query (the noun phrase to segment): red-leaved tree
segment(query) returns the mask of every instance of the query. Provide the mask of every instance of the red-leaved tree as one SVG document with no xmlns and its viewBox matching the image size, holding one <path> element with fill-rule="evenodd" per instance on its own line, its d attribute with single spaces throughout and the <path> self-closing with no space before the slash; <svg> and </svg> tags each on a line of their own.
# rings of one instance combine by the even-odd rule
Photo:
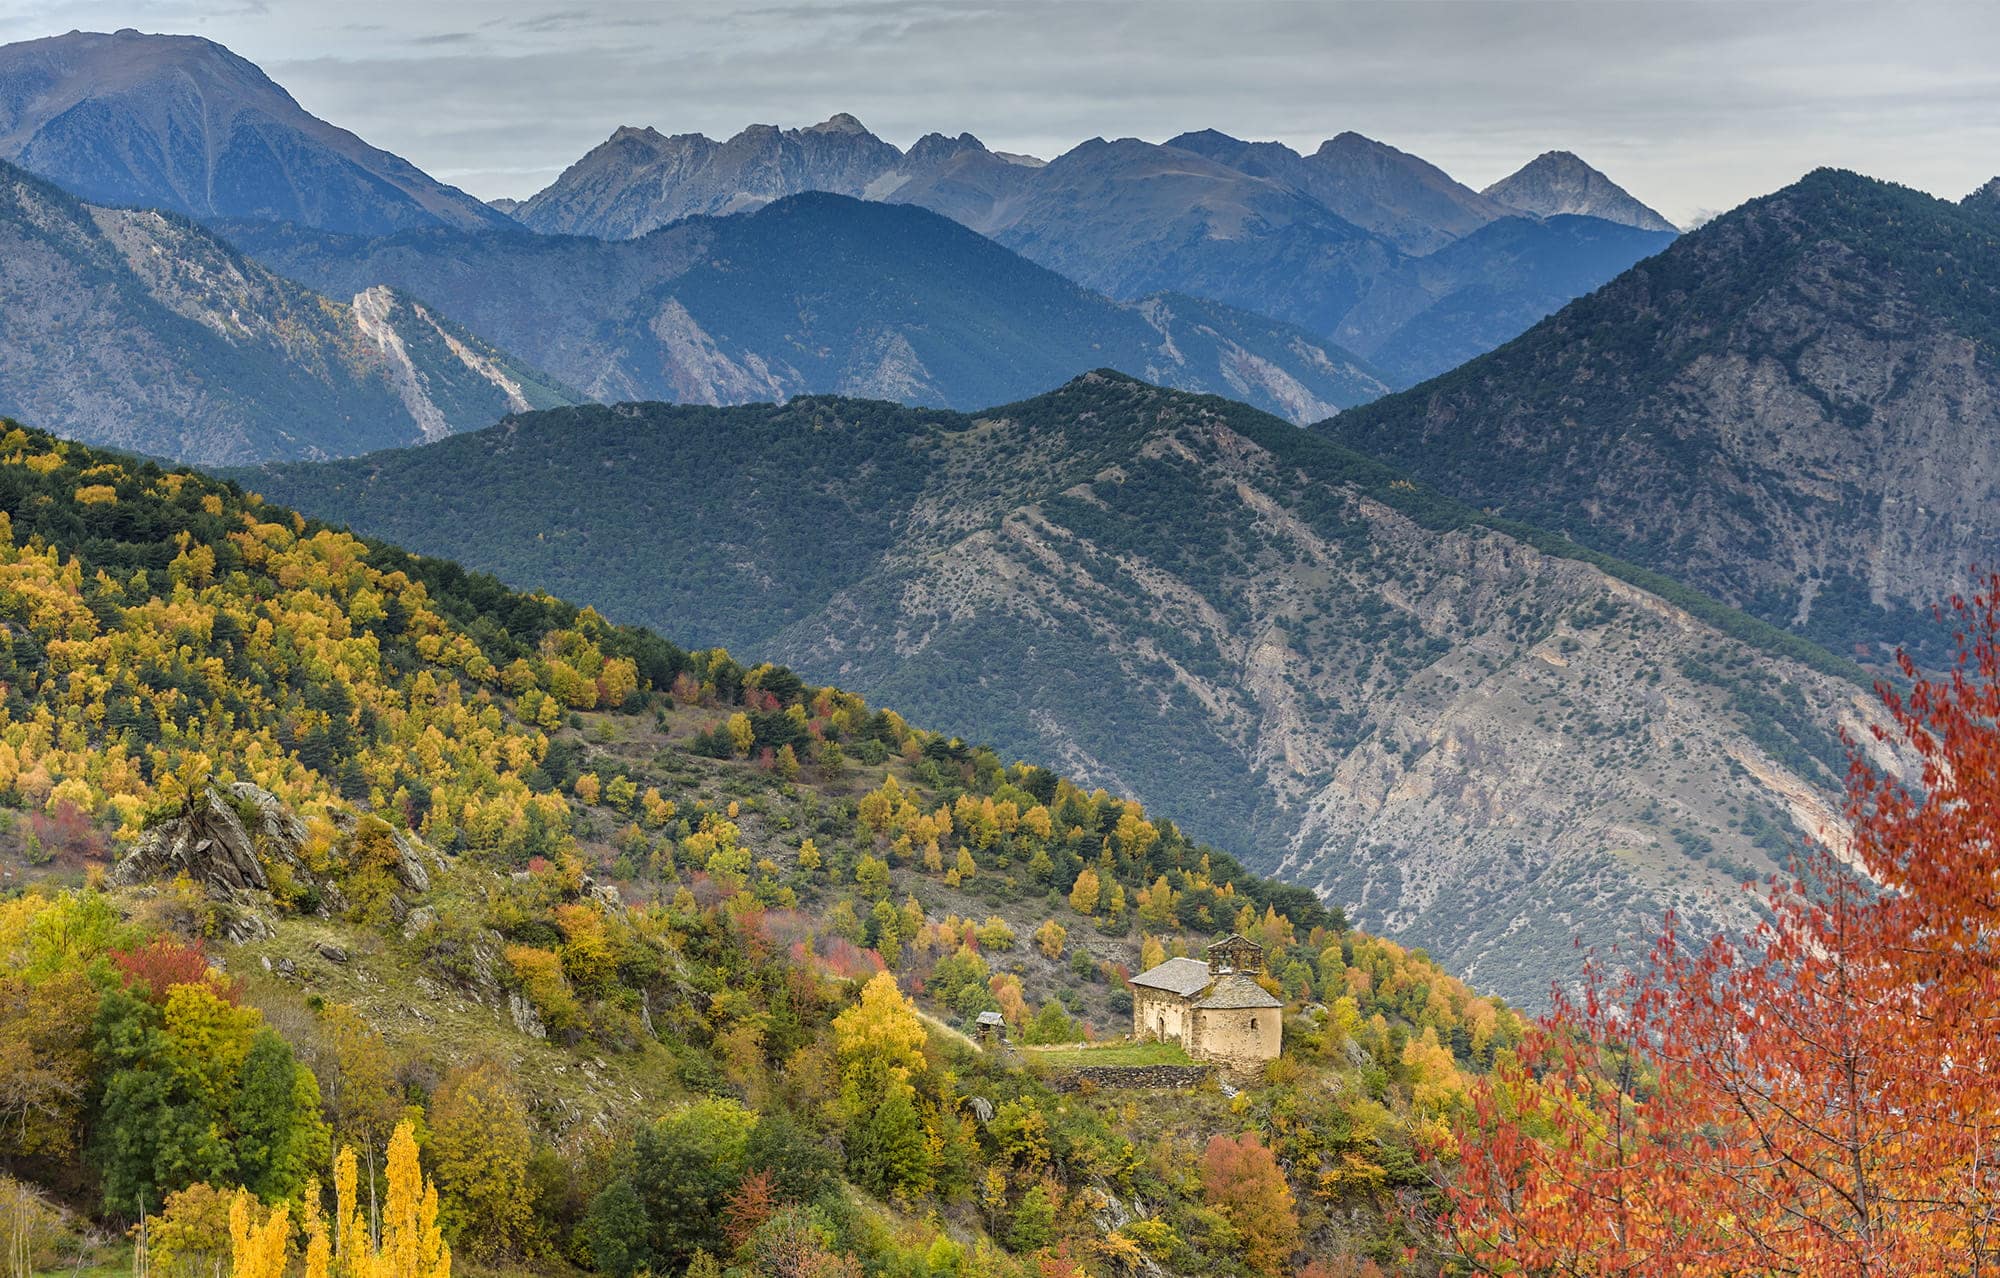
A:
<svg viewBox="0 0 2000 1278">
<path fill-rule="evenodd" d="M 1902 657 L 1909 693 L 1878 686 L 1889 724 L 1876 733 L 1922 765 L 1904 780 L 1876 768 L 1857 749 L 1847 785 L 1853 840 L 1840 859 L 1822 851 L 1769 891 L 1769 921 L 1743 941 L 1688 942 L 1669 924 L 1642 969 L 1618 978 L 1596 969 L 1474 1093 L 1471 1117 L 1463 1124 L 1447 1229 L 1462 1259 L 1478 1272 L 1577 1275 L 1993 1275 L 2000 1267 L 2000 841 L 2000 573 L 1945 613 L 1957 624 L 1960 657 L 1949 678 L 1927 678 Z"/>
</svg>

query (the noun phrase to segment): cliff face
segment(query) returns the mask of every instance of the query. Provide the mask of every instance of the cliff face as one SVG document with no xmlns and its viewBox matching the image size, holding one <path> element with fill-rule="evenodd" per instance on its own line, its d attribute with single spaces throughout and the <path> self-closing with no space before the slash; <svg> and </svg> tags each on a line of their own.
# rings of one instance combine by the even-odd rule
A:
<svg viewBox="0 0 2000 1278">
<path fill-rule="evenodd" d="M 1187 829 L 1350 908 L 1357 918 L 1531 1003 L 1573 967 L 1572 937 L 1602 946 L 1634 940 L 1671 904 L 1705 922 L 1739 917 L 1739 884 L 1791 849 L 1802 832 L 1834 834 L 1842 756 L 1834 731 L 1865 711 L 1859 688 L 1789 658 L 1775 633 L 1716 612 L 1704 620 L 1533 535 L 1503 532 L 1372 462 L 1247 408 L 1094 374 L 1037 399 L 968 416 L 828 399 L 725 410 L 640 406 L 527 415 L 496 430 L 358 463 L 266 469 L 246 478 L 259 491 L 413 546 L 565 592 L 675 635 L 778 655 L 805 672 L 879 695 L 946 729 L 985 734 L 1004 750 L 1173 811 Z M 637 476 L 678 475 L 672 504 Z M 566 512 L 558 522 L 510 516 L 529 508 Z"/>
<path fill-rule="evenodd" d="M 1850 175 L 1823 172 L 1713 222 L 1492 354 L 1425 386 L 1324 425 L 1333 437 L 1391 460 L 1460 497 L 1663 570 L 1776 623 L 1865 656 L 1918 636 L 1920 611 L 1964 585 L 1968 564 L 1993 562 L 2000 540 L 2000 225 L 1970 209 Z"/>
<path fill-rule="evenodd" d="M 102 209 L 85 204 L 18 169 L 0 163 L 0 290 L 11 302 L 0 310 L 0 411 L 34 419 L 71 437 L 191 461 L 228 464 L 277 457 L 336 456 L 427 440 L 490 423 L 507 413 L 576 402 L 576 394 L 394 291 L 378 287 L 331 299 L 297 286 L 243 256 L 192 221 L 159 212 Z"/>
</svg>

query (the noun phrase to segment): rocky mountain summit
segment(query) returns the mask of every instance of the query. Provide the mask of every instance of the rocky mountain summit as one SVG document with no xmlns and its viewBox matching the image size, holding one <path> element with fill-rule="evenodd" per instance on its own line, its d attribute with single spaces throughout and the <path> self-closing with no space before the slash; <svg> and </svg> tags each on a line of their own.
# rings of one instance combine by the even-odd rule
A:
<svg viewBox="0 0 2000 1278">
<path fill-rule="evenodd" d="M 109 34 L 80 32 L 0 46 L 0 159 L 10 160 L 97 204 L 158 208 L 202 219 L 257 218 L 343 231 L 382 233 L 418 226 L 491 227 L 505 225 L 504 217 L 465 193 L 432 178 L 414 166 L 309 113 L 256 66 L 214 42 L 194 36 L 149 35 L 128 29 Z"/>
<path fill-rule="evenodd" d="M 577 402 L 580 396 L 401 293 L 372 284 L 331 297 L 312 293 L 251 260 L 201 226 L 175 214 L 90 206 L 16 167 L 0 163 L 0 341 L 0 412 L 33 418 L 76 438 L 183 460 L 223 463 L 282 457 L 344 455 L 428 439 L 493 422 L 505 413 Z"/>
<path fill-rule="evenodd" d="M 758 208 L 777 199 L 807 191 L 823 191 L 859 197 L 905 161 L 902 151 L 867 131 L 853 116 L 842 113 L 810 128 L 782 130 L 770 125 L 752 125 L 723 142 L 696 133 L 666 136 L 651 128 L 623 127 L 563 173 L 556 182 L 514 210 L 517 221 L 539 231 L 627 239 L 693 215 L 721 215 Z M 910 154 L 921 163 L 945 158 L 921 143 Z"/>
<path fill-rule="evenodd" d="M 1542 217 L 1566 214 L 1596 217 L 1650 231 L 1675 232 L 1673 224 L 1578 157 L 1568 151 L 1549 151 L 1484 190 L 1483 195 L 1503 206 Z"/>
</svg>

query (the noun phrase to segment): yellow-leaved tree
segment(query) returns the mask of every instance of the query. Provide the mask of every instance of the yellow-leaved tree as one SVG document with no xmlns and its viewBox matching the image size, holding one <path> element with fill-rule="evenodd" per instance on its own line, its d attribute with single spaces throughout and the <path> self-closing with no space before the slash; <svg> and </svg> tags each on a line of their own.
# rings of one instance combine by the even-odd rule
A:
<svg viewBox="0 0 2000 1278">
<path fill-rule="evenodd" d="M 316 1185 L 309 1189 L 305 1214 L 307 1278 L 451 1278 L 451 1255 L 438 1220 L 438 1196 L 434 1185 L 422 1174 L 412 1125 L 406 1120 L 395 1127 L 387 1152 L 387 1195 L 382 1212 L 379 1239 L 372 1239 L 356 1198 L 356 1159 L 352 1146 L 344 1146 L 335 1161 L 336 1210 L 331 1225 L 318 1214 Z M 249 1278 L 279 1278 L 259 1273 Z"/>
<path fill-rule="evenodd" d="M 232 1278 L 284 1278 L 292 1227 L 289 1205 L 279 1204 L 262 1221 L 257 1218 L 264 1213 L 261 1206 L 247 1190 L 239 1189 L 231 1202 L 230 1227 L 232 1250 Z"/>
</svg>

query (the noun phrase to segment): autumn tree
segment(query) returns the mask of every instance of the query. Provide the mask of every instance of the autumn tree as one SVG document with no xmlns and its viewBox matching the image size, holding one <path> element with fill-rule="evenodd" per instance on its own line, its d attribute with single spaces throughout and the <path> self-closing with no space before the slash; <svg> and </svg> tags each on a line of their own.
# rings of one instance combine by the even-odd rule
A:
<svg viewBox="0 0 2000 1278">
<path fill-rule="evenodd" d="M 432 1173 L 438 1187 L 440 1215 L 447 1236 L 467 1255 L 490 1257 L 517 1253 L 526 1242 L 533 1211 L 528 1170 L 533 1146 L 526 1108 L 502 1068 L 483 1060 L 449 1074 L 434 1095 L 427 1115 L 431 1133 Z"/>
<path fill-rule="evenodd" d="M 1949 677 L 1931 678 L 1901 657 L 1908 692 L 1878 686 L 1887 720 L 1874 734 L 1918 766 L 1898 778 L 1855 750 L 1848 783 L 1849 840 L 1804 858 L 1797 876 L 1770 885 L 1768 921 L 1745 940 L 1685 941 L 1671 919 L 1643 968 L 1619 977 L 1595 969 L 1580 995 L 1559 999 L 1555 1013 L 1473 1093 L 1473 1115 L 1458 1131 L 1463 1160 L 1448 1224 L 1459 1252 L 1481 1270 L 1642 1275 L 1991 1273 L 2000 1256 L 1994 1232 L 2000 1200 L 1991 1168 L 2000 1117 L 2000 975 L 1989 941 L 2000 927 L 2000 574 L 1951 607 L 1961 653 Z"/>
<path fill-rule="evenodd" d="M 1067 929 L 1051 918 L 1045 921 L 1039 926 L 1034 935 L 1038 947 L 1046 957 L 1053 960 L 1061 957 L 1067 940 Z"/>
<path fill-rule="evenodd" d="M 284 1278 L 292 1229 L 289 1206 L 282 1203 L 267 1212 L 247 1190 L 239 1189 L 231 1202 L 229 1223 L 232 1263 L 232 1278 Z"/>
<path fill-rule="evenodd" d="M 1272 1152 L 1253 1132 L 1234 1138 L 1218 1135 L 1210 1139 L 1202 1155 L 1200 1171 L 1203 1196 L 1242 1236 L 1245 1262 L 1262 1274 L 1279 1275 L 1298 1244 L 1300 1232 L 1294 1197 Z"/>
<path fill-rule="evenodd" d="M 381 1211 L 379 1236 L 372 1238 L 358 1201 L 355 1157 L 351 1147 L 343 1147 L 335 1165 L 336 1211 L 330 1226 L 313 1210 L 307 1214 L 307 1256 L 331 1254 L 334 1272 L 342 1278 L 451 1278 L 451 1252 L 438 1221 L 438 1195 L 434 1184 L 423 1174 L 412 1124 L 406 1121 L 395 1127 L 386 1150 L 386 1192 Z"/>
<path fill-rule="evenodd" d="M 1101 888 L 1101 880 L 1096 870 L 1086 867 L 1079 874 L 1073 885 L 1068 898 L 1072 910 L 1081 915 L 1090 916 L 1097 911 Z"/>
<path fill-rule="evenodd" d="M 921 1189 L 929 1177 L 928 1152 L 916 1108 L 915 1079 L 925 1071 L 925 1030 L 890 973 L 875 975 L 863 989 L 860 1002 L 842 1012 L 834 1021 L 836 1059 L 842 1080 L 838 1108 L 848 1130 L 847 1148 L 849 1168 L 861 1183 L 877 1192 Z"/>
<path fill-rule="evenodd" d="M 75 1146 L 90 1078 L 92 1022 L 98 1007 L 98 994 L 83 972 L 66 970 L 33 982 L 10 973 L 0 973 L 0 1156 L 68 1155 Z"/>
</svg>

